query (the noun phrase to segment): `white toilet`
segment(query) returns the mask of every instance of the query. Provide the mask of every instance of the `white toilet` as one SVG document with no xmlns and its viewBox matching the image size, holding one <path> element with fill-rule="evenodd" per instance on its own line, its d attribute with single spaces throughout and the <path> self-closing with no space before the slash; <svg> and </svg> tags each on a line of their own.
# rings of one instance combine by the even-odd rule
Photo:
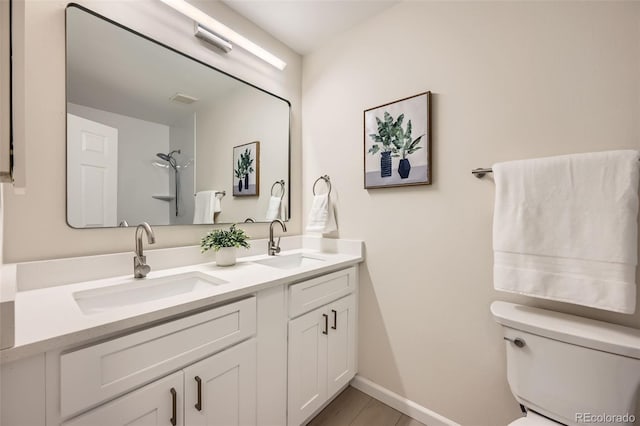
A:
<svg viewBox="0 0 640 426">
<path fill-rule="evenodd" d="M 502 325 L 506 342 L 507 375 L 510 388 L 516 399 L 527 411 L 528 415 L 509 424 L 520 426 L 531 426 L 535 425 L 556 426 L 560 424 L 575 426 L 588 424 L 603 425 L 640 425 L 640 418 L 634 424 L 636 405 L 640 396 L 640 330 L 555 312 L 499 301 L 491 304 L 491 311 L 496 321 Z"/>
</svg>

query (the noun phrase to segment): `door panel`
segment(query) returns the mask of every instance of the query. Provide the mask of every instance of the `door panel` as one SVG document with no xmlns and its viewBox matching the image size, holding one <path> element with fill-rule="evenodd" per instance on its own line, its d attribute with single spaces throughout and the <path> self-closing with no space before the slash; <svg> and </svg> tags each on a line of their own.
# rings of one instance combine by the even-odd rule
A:
<svg viewBox="0 0 640 426">
<path fill-rule="evenodd" d="M 320 407 L 325 401 L 327 397 L 327 337 L 324 333 L 328 325 L 325 320 L 326 311 L 322 308 L 311 312 L 289 322 L 289 360 L 288 383 L 288 425 L 298 425 Z"/>
<path fill-rule="evenodd" d="M 256 339 L 251 339 L 201 361 L 185 369 L 185 424 L 191 426 L 252 426 L 256 424 Z"/>
<path fill-rule="evenodd" d="M 111 402 L 105 404 L 85 414 L 63 423 L 63 426 L 100 426 L 104 425 L 115 426 L 172 426 L 171 419 L 175 418 L 175 426 L 182 426 L 183 388 L 183 372 L 177 372 L 173 374 L 127 394 Z M 175 390 L 175 413 L 173 409 L 174 401 L 171 389 Z"/>
<path fill-rule="evenodd" d="M 332 395 L 344 386 L 346 386 L 355 374 L 355 298 L 352 294 L 329 305 L 329 310 L 330 326 L 328 338 L 328 389 L 329 395 Z"/>
</svg>

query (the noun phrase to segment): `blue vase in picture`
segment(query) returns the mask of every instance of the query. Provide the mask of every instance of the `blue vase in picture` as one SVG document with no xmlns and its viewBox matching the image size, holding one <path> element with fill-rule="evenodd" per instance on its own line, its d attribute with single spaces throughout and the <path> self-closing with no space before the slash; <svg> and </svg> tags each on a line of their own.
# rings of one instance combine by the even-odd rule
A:
<svg viewBox="0 0 640 426">
<path fill-rule="evenodd" d="M 243 182 L 241 178 L 238 183 L 238 192 L 242 192 L 243 186 Z"/>
<path fill-rule="evenodd" d="M 392 164 L 391 153 L 392 152 L 388 151 L 386 152 L 382 152 L 381 155 L 381 177 L 390 177 L 392 174 Z"/>
<path fill-rule="evenodd" d="M 244 189 L 249 189 L 249 175 L 247 175 L 249 174 L 245 175 L 244 180 Z"/>
<path fill-rule="evenodd" d="M 408 159 L 401 159 L 399 163 L 398 172 L 401 178 L 404 179 L 408 178 L 411 168 L 411 167 L 410 163 Z"/>
</svg>

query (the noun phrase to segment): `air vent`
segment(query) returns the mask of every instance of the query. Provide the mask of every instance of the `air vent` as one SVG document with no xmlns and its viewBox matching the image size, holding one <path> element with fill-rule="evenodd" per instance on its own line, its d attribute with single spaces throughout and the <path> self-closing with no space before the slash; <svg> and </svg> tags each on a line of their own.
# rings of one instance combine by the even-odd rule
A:
<svg viewBox="0 0 640 426">
<path fill-rule="evenodd" d="M 176 93 L 170 98 L 172 101 L 181 103 L 186 104 L 191 104 L 199 100 L 200 99 L 181 93 Z"/>
</svg>

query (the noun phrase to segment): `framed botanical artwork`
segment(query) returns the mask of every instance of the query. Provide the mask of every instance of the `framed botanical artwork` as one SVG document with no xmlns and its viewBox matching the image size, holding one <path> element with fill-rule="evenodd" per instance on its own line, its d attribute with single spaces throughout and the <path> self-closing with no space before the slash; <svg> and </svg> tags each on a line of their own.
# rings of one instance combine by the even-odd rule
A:
<svg viewBox="0 0 640 426">
<path fill-rule="evenodd" d="M 257 141 L 246 144 L 233 147 L 233 196 L 259 196 L 260 158 L 260 142 Z"/>
<path fill-rule="evenodd" d="M 431 92 L 425 92 L 417 95 L 402 99 L 369 109 L 364 111 L 364 185 L 365 189 L 415 185 L 431 185 L 431 145 L 430 98 Z"/>
</svg>

